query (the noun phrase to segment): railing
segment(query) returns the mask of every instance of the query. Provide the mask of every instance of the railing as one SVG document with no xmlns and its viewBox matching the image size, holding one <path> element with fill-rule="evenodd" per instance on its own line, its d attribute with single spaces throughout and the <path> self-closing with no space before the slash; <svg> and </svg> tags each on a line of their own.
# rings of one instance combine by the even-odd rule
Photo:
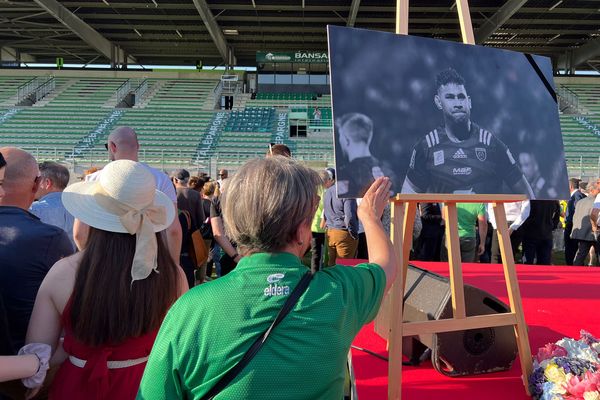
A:
<svg viewBox="0 0 600 400">
<path fill-rule="evenodd" d="M 55 89 L 56 83 L 54 77 L 52 77 L 38 87 L 35 91 L 35 101 L 39 101 L 40 100 L 51 92 Z"/>
<path fill-rule="evenodd" d="M 222 75 L 221 78 L 222 91 L 226 94 L 231 94 L 239 92 L 239 79 L 238 75 Z"/>
<path fill-rule="evenodd" d="M 148 84 L 148 80 L 144 79 L 137 87 L 134 91 L 135 97 L 135 102 L 138 103 L 144 97 L 148 90 L 149 85 Z"/>
<path fill-rule="evenodd" d="M 131 91 L 131 83 L 130 79 L 128 79 L 124 82 L 123 82 L 116 91 L 115 98 L 115 106 L 119 104 Z"/>
<path fill-rule="evenodd" d="M 26 99 L 49 79 L 46 77 L 35 77 L 23 84 L 17 88 L 17 103 L 20 103 Z"/>
<path fill-rule="evenodd" d="M 567 168 L 570 176 L 578 176 L 582 178 L 588 177 L 592 177 L 596 178 L 600 177 L 600 156 L 596 157 L 597 156 L 567 156 L 566 159 Z"/>
<path fill-rule="evenodd" d="M 558 96 L 562 98 L 574 108 L 579 111 L 580 109 L 580 104 L 578 95 L 574 92 L 568 88 L 564 86 L 559 86 L 557 90 L 557 92 Z"/>
</svg>

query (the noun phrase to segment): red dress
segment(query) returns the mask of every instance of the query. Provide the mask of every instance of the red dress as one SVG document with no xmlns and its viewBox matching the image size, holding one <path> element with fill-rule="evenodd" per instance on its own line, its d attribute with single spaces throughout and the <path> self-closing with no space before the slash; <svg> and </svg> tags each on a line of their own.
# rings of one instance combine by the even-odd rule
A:
<svg viewBox="0 0 600 400">
<path fill-rule="evenodd" d="M 123 368 L 107 369 L 107 361 L 118 361 L 138 359 L 149 355 L 156 337 L 158 329 L 139 337 L 131 338 L 116 346 L 91 347 L 83 344 L 74 338 L 70 320 L 71 301 L 69 301 L 61 317 L 65 333 L 63 348 L 68 354 L 87 361 L 83 368 L 76 366 L 68 359 L 63 362 L 53 381 L 50 392 L 49 399 L 87 400 L 91 399 L 130 400 L 135 399 L 144 370 L 146 362 Z"/>
</svg>

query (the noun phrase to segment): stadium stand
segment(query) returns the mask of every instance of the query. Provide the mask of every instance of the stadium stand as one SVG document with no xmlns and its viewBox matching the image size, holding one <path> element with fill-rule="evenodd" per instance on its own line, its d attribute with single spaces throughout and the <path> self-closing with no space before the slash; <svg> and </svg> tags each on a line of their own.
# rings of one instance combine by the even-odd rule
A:
<svg viewBox="0 0 600 400">
<path fill-rule="evenodd" d="M 126 80 L 122 78 L 90 77 L 80 78 L 64 76 L 56 77 L 56 90 L 31 107 L 14 107 L 16 89 L 33 77 L 0 76 L 0 135 L 3 144 L 22 147 L 34 153 L 40 160 L 65 159 L 77 147 L 80 151 L 75 154 L 74 163 L 94 164 L 107 162 L 104 143 L 111 128 L 115 123 L 132 126 L 138 131 L 141 147 L 140 157 L 142 161 L 168 166 L 187 165 L 213 157 L 231 167 L 242 163 L 246 158 L 264 155 L 269 143 L 282 142 L 292 149 L 296 158 L 333 164 L 333 147 L 331 134 L 332 114 L 329 94 L 311 100 L 316 93 L 256 93 L 256 99 L 245 96 L 247 106 L 224 112 L 223 123 L 211 131 L 212 141 L 205 157 L 197 157 L 202 142 L 207 136 L 217 112 L 215 108 L 215 89 L 219 79 L 171 79 L 149 78 L 147 96 L 136 100 L 136 105 L 113 116 L 115 91 Z M 572 83 L 559 81 L 559 87 L 566 88 L 575 95 L 584 114 L 562 115 L 560 119 L 568 168 L 571 174 L 585 176 L 600 173 L 600 160 L 592 153 L 600 151 L 600 84 L 593 80 Z M 308 137 L 289 137 L 289 118 L 299 119 L 306 124 L 309 132 Z M 278 128 L 284 133 L 283 138 L 277 130 L 282 114 L 286 124 Z M 314 107 L 320 107 L 321 119 L 314 119 Z M 132 88 L 143 80 L 132 80 Z"/>
<path fill-rule="evenodd" d="M 0 107 L 10 107 L 15 105 L 16 99 L 16 94 L 18 87 L 25 83 L 34 77 L 30 76 L 26 76 L 24 77 L 0 77 Z"/>
<path fill-rule="evenodd" d="M 297 105 L 302 104 L 309 105 L 312 107 L 316 106 L 321 107 L 331 107 L 331 96 L 325 94 L 319 97 L 315 94 L 298 93 L 294 94 L 280 93 L 262 93 L 258 92 L 255 99 L 249 98 L 246 103 L 248 106 L 261 107 L 285 107 L 291 105 Z M 312 99 L 316 97 L 316 101 Z"/>
</svg>

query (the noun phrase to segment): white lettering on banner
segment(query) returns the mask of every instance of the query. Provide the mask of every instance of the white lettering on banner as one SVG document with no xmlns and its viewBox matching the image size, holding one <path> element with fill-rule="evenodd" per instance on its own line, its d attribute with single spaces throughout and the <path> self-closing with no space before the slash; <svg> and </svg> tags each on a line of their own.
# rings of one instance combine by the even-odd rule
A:
<svg viewBox="0 0 600 400">
<path fill-rule="evenodd" d="M 288 130 L 287 121 L 287 113 L 283 112 L 279 112 L 277 119 L 277 122 L 276 133 L 274 141 L 277 144 L 282 144 L 284 143 L 284 139 L 287 135 Z"/>
<path fill-rule="evenodd" d="M 326 53 L 314 52 L 310 53 L 304 52 L 297 52 L 296 51 L 295 56 L 296 61 L 299 59 L 320 59 L 327 60 L 328 58 L 328 54 Z"/>
<path fill-rule="evenodd" d="M 118 121 L 124 113 L 124 110 L 113 110 L 109 116 L 105 118 L 85 137 L 81 140 L 79 144 L 75 147 L 71 156 L 79 155 L 85 150 L 93 146 L 97 139 L 99 135 L 103 135 L 106 131 L 108 129 Z"/>
<path fill-rule="evenodd" d="M 271 53 L 267 53 L 265 56 L 265 59 L 269 61 L 291 61 L 291 57 L 287 55 L 275 55 Z"/>
<path fill-rule="evenodd" d="M 203 156 L 207 156 L 209 151 L 215 140 L 217 136 L 220 131 L 221 126 L 223 125 L 226 113 L 222 112 L 218 112 L 215 116 L 209 128 L 201 142 L 203 146 L 202 148 L 198 150 L 198 154 Z"/>
<path fill-rule="evenodd" d="M 14 109 L 10 109 L 7 111 L 1 116 L 0 117 L 0 124 L 1 124 L 5 122 L 13 116 L 19 112 L 19 109 L 13 108 Z"/>
</svg>

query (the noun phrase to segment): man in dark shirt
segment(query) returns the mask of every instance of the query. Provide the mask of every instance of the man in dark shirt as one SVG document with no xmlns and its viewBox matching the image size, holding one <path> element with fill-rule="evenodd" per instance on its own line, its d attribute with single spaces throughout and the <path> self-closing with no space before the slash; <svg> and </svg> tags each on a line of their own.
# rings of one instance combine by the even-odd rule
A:
<svg viewBox="0 0 600 400">
<path fill-rule="evenodd" d="M 444 230 L 443 221 L 441 213 L 441 209 L 439 203 L 420 203 L 419 206 L 422 229 L 419 237 L 417 255 L 417 259 L 421 261 L 440 261 L 440 257 L 443 235 L 444 237 Z"/>
<path fill-rule="evenodd" d="M 338 122 L 339 144 L 342 151 L 348 159 L 349 163 L 340 165 L 337 171 L 337 194 L 341 197 L 361 197 L 374 181 L 377 177 L 388 176 L 394 182 L 392 171 L 384 167 L 382 163 L 370 153 L 370 145 L 373 135 L 373 124 L 371 119 L 364 114 L 356 113 L 350 113 L 341 117 Z"/>
<path fill-rule="evenodd" d="M 187 226 L 186 238 L 182 238 L 182 247 L 180 257 L 180 262 L 188 280 L 188 284 L 191 289 L 195 284 L 195 270 L 197 266 L 193 263 L 189 253 L 192 233 L 201 228 L 206 221 L 201 195 L 196 191 L 188 187 L 188 183 L 190 176 L 189 172 L 183 168 L 175 172 L 173 179 L 177 195 L 177 207 L 180 212 L 183 211 L 189 213 L 191 226 Z M 198 279 L 201 284 L 204 280 L 206 269 L 206 262 L 199 269 Z"/>
<path fill-rule="evenodd" d="M 505 144 L 488 131 L 471 121 L 470 115 L 471 107 L 471 100 L 466 92 L 464 79 L 453 69 L 446 69 L 436 77 L 437 91 L 433 99 L 437 107 L 443 114 L 443 124 L 430 132 L 414 146 L 409 163 L 409 168 L 402 189 L 402 193 L 450 193 L 463 194 L 478 193 L 483 194 L 506 193 L 518 193 L 527 194 L 529 198 L 534 198 L 533 191 L 521 171 L 515 159 Z"/>
<path fill-rule="evenodd" d="M 547 265 L 551 265 L 552 259 L 553 236 L 552 232 L 558 225 L 560 214 L 560 207 L 558 201 L 552 201 L 532 200 L 530 203 L 530 215 L 521 227 L 523 238 L 523 253 L 524 251 L 523 263 L 528 264 Z"/>
<path fill-rule="evenodd" d="M 42 223 L 37 217 L 27 211 L 33 202 L 39 183 L 39 170 L 35 159 L 25 151 L 15 148 L 5 147 L 0 149 L 7 162 L 4 182 L 5 196 L 0 198 L 0 294 L 3 298 L 13 348 L 17 350 L 23 345 L 28 324 L 39 287 L 51 266 L 60 259 L 73 253 L 73 248 L 66 232 L 58 227 Z"/>
<path fill-rule="evenodd" d="M 358 245 L 358 228 L 357 203 L 355 199 L 341 199 L 336 196 L 336 188 L 334 184 L 326 190 L 324 195 L 323 208 L 324 217 L 327 230 L 326 232 L 328 251 L 328 266 L 335 265 L 337 258 L 355 258 Z"/>
</svg>

